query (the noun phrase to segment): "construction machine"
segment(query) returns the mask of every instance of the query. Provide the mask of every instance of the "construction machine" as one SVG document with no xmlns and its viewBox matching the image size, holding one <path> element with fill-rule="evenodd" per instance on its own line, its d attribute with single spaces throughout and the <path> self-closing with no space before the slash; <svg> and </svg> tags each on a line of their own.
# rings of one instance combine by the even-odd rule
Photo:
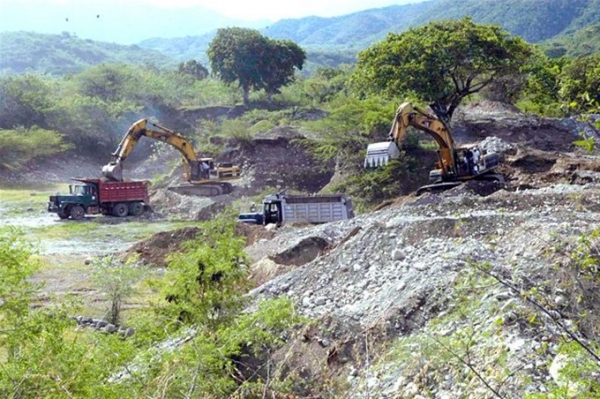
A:
<svg viewBox="0 0 600 399">
<path fill-rule="evenodd" d="M 499 154 L 487 152 L 476 145 L 456 146 L 454 140 L 446 123 L 437 117 L 415 106 L 409 102 L 405 102 L 397 109 L 387 142 L 369 143 L 364 164 L 364 168 L 375 168 L 386 165 L 390 160 L 401 156 L 400 148 L 407 135 L 408 128 L 413 127 L 428 134 L 434 139 L 438 146 L 437 154 L 438 158 L 434 169 L 430 171 L 429 184 L 418 189 L 417 194 L 427 191 L 438 191 L 451 188 L 470 180 L 504 181 L 504 176 L 494 171 L 500 162 Z"/>
<path fill-rule="evenodd" d="M 123 162 L 130 154 L 143 136 L 169 144 L 177 149 L 182 155 L 182 162 L 186 184 L 167 188 L 182 195 L 215 196 L 231 193 L 233 189 L 233 185 L 222 180 L 238 179 L 240 175 L 240 167 L 229 163 L 217 164 L 213 158 L 200 158 L 197 154 L 189 140 L 178 133 L 154 123 L 150 123 L 156 130 L 147 128 L 149 123 L 147 119 L 141 119 L 131 126 L 112 155 L 114 159 L 102 168 L 102 175 L 111 181 L 123 181 Z"/>
</svg>

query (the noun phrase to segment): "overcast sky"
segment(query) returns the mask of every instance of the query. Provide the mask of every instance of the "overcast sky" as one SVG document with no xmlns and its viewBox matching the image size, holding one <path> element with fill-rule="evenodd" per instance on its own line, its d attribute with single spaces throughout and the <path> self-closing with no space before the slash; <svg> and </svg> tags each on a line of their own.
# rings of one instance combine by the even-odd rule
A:
<svg viewBox="0 0 600 399">
<path fill-rule="evenodd" d="M 199 6 L 212 10 L 227 17 L 247 20 L 268 19 L 273 21 L 285 18 L 296 18 L 308 16 L 319 16 L 328 17 L 341 15 L 372 8 L 377 8 L 392 5 L 420 2 L 424 0 L 0 0 L 0 12 L 6 7 L 18 5 L 37 4 L 44 7 L 50 7 L 54 5 L 63 6 L 67 5 L 75 8 L 88 7 L 98 4 L 114 3 L 117 7 L 126 3 L 135 4 L 143 7 L 145 4 L 167 8 L 183 8 Z"/>
</svg>

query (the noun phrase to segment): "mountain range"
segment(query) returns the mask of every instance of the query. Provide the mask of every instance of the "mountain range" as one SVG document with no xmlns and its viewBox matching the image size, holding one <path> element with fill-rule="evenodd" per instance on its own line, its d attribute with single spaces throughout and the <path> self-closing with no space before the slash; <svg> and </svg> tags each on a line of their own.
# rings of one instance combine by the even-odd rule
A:
<svg viewBox="0 0 600 399">
<path fill-rule="evenodd" d="M 372 9 L 332 18 L 314 17 L 281 20 L 259 29 L 262 34 L 273 39 L 288 39 L 294 41 L 306 50 L 308 55 L 308 66 L 326 65 L 331 66 L 354 61 L 357 52 L 384 38 L 389 32 L 400 32 L 433 21 L 471 16 L 476 22 L 498 24 L 512 34 L 521 36 L 530 43 L 539 43 L 551 49 L 553 55 L 572 54 L 579 55 L 600 51 L 600 0 L 432 0 L 417 3 Z M 142 40 L 134 46 L 124 46 L 82 39 L 67 31 L 60 35 L 50 35 L 16 32 L 0 34 L 0 71 L 8 72 L 41 71 L 54 74 L 61 73 L 60 63 L 65 66 L 65 71 L 73 72 L 80 68 L 102 62 L 122 62 L 144 64 L 153 63 L 158 66 L 167 65 L 193 59 L 207 65 L 206 49 L 216 33 L 216 29 L 194 36 L 172 37 L 172 32 L 161 28 L 178 19 L 173 15 L 165 15 L 165 20 L 148 21 L 148 29 L 144 34 L 153 38 Z M 180 24 L 187 23 L 191 19 L 181 17 Z M 212 22 L 218 22 L 215 16 Z"/>
</svg>

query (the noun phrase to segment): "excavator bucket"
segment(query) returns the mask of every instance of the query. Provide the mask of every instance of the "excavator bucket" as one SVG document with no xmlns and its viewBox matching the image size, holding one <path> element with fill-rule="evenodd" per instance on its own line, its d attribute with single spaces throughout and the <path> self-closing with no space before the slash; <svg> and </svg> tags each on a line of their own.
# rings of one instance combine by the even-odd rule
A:
<svg viewBox="0 0 600 399">
<path fill-rule="evenodd" d="M 123 181 L 123 169 L 121 164 L 119 163 L 110 163 L 108 164 L 103 166 L 102 171 L 102 175 L 107 178 L 111 180 L 118 181 Z"/>
<path fill-rule="evenodd" d="M 383 142 L 373 143 L 368 145 L 367 152 L 364 163 L 364 168 L 375 168 L 389 164 L 390 159 L 394 159 L 400 157 L 400 152 L 397 146 L 393 141 L 387 141 Z"/>
</svg>

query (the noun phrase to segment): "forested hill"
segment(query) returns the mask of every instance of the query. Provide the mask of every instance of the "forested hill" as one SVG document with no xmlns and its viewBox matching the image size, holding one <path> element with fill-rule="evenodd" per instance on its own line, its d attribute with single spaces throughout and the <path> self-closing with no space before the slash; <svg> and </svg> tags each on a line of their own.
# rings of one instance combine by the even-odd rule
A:
<svg viewBox="0 0 600 399">
<path fill-rule="evenodd" d="M 427 14 L 429 9 L 437 2 L 427 0 L 426 2 L 367 10 L 333 18 L 326 18 L 312 17 L 297 19 L 286 19 L 279 22 L 262 30 L 263 34 L 275 39 L 289 39 L 303 46 L 318 47 L 336 47 L 360 49 L 367 47 L 373 43 L 384 39 L 388 32 L 404 30 L 413 24 L 413 21 L 421 15 Z"/>
<path fill-rule="evenodd" d="M 578 35 L 577 40 L 588 42 L 594 42 L 594 31 L 588 29 L 578 33 L 581 29 L 600 23 L 600 0 L 432 0 L 414 4 L 393 6 L 376 9 L 372 9 L 332 18 L 309 17 L 296 19 L 285 19 L 262 29 L 261 33 L 273 39 L 290 39 L 309 51 L 354 51 L 361 50 L 382 39 L 390 32 L 401 32 L 411 27 L 422 25 L 431 21 L 458 18 L 470 15 L 476 22 L 498 24 L 514 35 L 518 35 L 533 43 L 551 40 L 559 40 L 557 46 L 576 45 L 576 41 L 562 40 L 563 36 Z M 140 43 L 141 47 L 155 49 L 181 60 L 202 57 L 215 32 L 204 35 L 174 39 L 150 39 Z M 577 53 L 585 52 L 582 47 Z"/>
<path fill-rule="evenodd" d="M 595 23 L 600 23 L 600 0 L 456 0 L 436 0 L 426 13 L 422 13 L 414 21 L 414 25 L 420 25 L 436 20 L 460 18 L 464 16 L 471 16 L 476 22 L 498 24 L 514 35 L 519 35 L 529 42 L 534 43 L 552 38 L 564 33 L 569 33 Z"/>
<path fill-rule="evenodd" d="M 498 24 L 513 34 L 521 36 L 530 42 L 534 43 L 552 38 L 563 33 L 570 33 L 587 26 L 600 22 L 600 0 L 434 0 L 421 3 L 368 10 L 336 18 L 307 18 L 279 21 L 262 32 L 273 38 L 288 38 L 303 46 L 349 46 L 364 47 L 385 37 L 387 31 L 400 32 L 412 26 L 418 26 L 435 20 L 454 19 L 470 15 L 476 22 Z"/>
<path fill-rule="evenodd" d="M 600 0 L 432 0 L 414 4 L 402 5 L 367 10 L 333 18 L 310 17 L 282 20 L 260 30 L 262 34 L 274 39 L 289 39 L 303 47 L 308 53 L 307 71 L 318 65 L 334 66 L 354 61 L 357 52 L 381 40 L 390 32 L 401 32 L 411 27 L 422 25 L 431 21 L 471 16 L 476 22 L 498 24 L 513 34 L 524 37 L 527 41 L 548 46 L 550 55 L 583 55 L 599 52 Z M 162 66 L 195 59 L 207 66 L 206 50 L 216 32 L 177 38 L 151 38 L 141 42 L 136 46 L 127 46 L 80 39 L 65 32 L 61 35 L 48 35 L 22 32 L 0 33 L 0 72 L 20 73 L 26 71 L 59 74 L 78 72 L 88 66 L 103 63 L 123 63 Z"/>
<path fill-rule="evenodd" d="M 102 63 L 110 63 L 114 64 L 123 63 L 130 64 L 164 66 L 176 63 L 173 59 L 155 50 L 142 48 L 136 45 L 122 45 L 81 39 L 66 32 L 58 35 L 44 34 L 29 32 L 6 32 L 0 34 L 0 72 L 19 73 L 30 71 L 54 75 L 61 75 L 80 72 L 84 68 Z"/>
</svg>

